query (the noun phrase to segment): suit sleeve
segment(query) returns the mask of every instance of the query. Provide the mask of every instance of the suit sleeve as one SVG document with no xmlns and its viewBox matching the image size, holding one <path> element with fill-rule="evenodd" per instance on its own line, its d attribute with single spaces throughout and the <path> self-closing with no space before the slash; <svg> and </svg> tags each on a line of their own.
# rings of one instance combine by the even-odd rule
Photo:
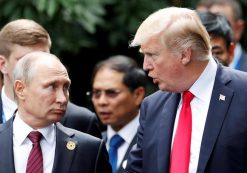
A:
<svg viewBox="0 0 247 173">
<path fill-rule="evenodd" d="M 143 164 L 142 166 L 143 160 L 143 153 L 142 149 L 143 145 L 143 135 L 145 124 L 145 112 L 143 104 L 142 103 L 140 114 L 140 125 L 138 129 L 137 136 L 137 142 L 133 147 L 129 155 L 126 168 L 125 171 L 125 173 L 142 173 L 143 171 Z"/>
<path fill-rule="evenodd" d="M 112 169 L 111 166 L 109 162 L 109 158 L 108 153 L 106 149 L 105 144 L 103 140 L 101 140 L 101 143 L 99 147 L 99 150 L 96 161 L 94 173 L 112 173 Z"/>
</svg>

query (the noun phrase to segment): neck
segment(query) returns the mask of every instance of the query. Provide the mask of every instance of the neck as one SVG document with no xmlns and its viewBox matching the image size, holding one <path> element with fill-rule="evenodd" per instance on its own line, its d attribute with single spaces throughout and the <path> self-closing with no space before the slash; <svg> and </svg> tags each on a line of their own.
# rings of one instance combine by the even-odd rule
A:
<svg viewBox="0 0 247 173">
<path fill-rule="evenodd" d="M 14 96 L 13 88 L 12 84 L 8 83 L 10 82 L 5 82 L 4 80 L 4 91 L 7 97 L 13 101 L 15 101 Z"/>
<path fill-rule="evenodd" d="M 188 79 L 186 80 L 182 80 L 179 85 L 184 87 L 180 87 L 178 91 L 176 92 L 182 92 L 188 90 L 200 76 L 205 69 L 209 61 L 208 60 L 206 61 L 194 61 L 190 64 L 188 65 L 190 66 L 186 72 L 184 72 L 185 75 L 183 79 Z"/>
<path fill-rule="evenodd" d="M 113 124 L 111 125 L 112 129 L 116 132 L 120 131 L 121 129 L 129 123 L 137 116 L 139 111 L 137 109 L 137 112 L 133 113 L 132 112 L 132 116 L 128 116 L 130 117 L 123 122 L 118 124 Z"/>
</svg>

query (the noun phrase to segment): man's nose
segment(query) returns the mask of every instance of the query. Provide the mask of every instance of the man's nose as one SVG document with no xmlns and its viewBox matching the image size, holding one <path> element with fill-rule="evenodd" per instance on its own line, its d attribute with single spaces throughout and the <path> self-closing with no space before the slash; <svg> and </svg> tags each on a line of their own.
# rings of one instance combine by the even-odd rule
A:
<svg viewBox="0 0 247 173">
<path fill-rule="evenodd" d="M 151 63 L 149 58 L 145 57 L 144 58 L 143 65 L 143 69 L 146 71 L 148 71 L 152 69 L 152 63 Z"/>
<path fill-rule="evenodd" d="M 62 88 L 58 90 L 57 93 L 57 102 L 64 104 L 65 103 L 68 101 L 68 95 L 69 95 L 67 91 L 64 91 Z"/>
</svg>

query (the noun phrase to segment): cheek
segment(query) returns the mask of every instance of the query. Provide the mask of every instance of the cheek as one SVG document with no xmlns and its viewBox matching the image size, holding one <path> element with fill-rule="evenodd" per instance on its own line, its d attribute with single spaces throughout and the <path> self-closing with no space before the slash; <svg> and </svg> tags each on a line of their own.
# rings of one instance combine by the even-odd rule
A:
<svg viewBox="0 0 247 173">
<path fill-rule="evenodd" d="M 48 106 L 55 102 L 56 98 L 54 94 L 46 90 L 37 90 L 41 92 L 36 92 L 32 95 L 33 99 L 35 99 L 38 103 L 42 105 L 46 105 Z"/>
<path fill-rule="evenodd" d="M 168 66 L 160 69 L 159 74 L 159 75 L 163 82 L 167 83 L 168 84 L 176 83 L 181 79 L 183 79 L 183 70 L 179 68 L 179 67 L 175 65 L 170 65 L 172 66 Z"/>
<path fill-rule="evenodd" d="M 113 109 L 115 112 L 119 112 L 123 113 L 129 110 L 127 109 L 130 109 L 130 105 L 135 104 L 132 102 L 134 101 L 129 98 L 125 97 L 126 98 L 122 98 L 117 101 L 113 102 L 114 105 L 112 106 L 114 106 Z"/>
<path fill-rule="evenodd" d="M 55 102 L 56 100 L 56 98 L 54 94 L 50 93 L 51 94 L 47 93 L 44 93 L 40 95 L 40 101 L 43 102 L 44 102 L 49 105 Z"/>
</svg>

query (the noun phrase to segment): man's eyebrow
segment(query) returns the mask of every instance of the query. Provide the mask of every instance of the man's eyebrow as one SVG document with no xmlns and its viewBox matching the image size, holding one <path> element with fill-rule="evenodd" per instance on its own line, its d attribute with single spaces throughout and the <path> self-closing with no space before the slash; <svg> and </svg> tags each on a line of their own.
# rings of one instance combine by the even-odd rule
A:
<svg viewBox="0 0 247 173">
<path fill-rule="evenodd" d="M 222 50 L 220 46 L 212 46 L 212 50 L 218 49 Z"/>
</svg>

